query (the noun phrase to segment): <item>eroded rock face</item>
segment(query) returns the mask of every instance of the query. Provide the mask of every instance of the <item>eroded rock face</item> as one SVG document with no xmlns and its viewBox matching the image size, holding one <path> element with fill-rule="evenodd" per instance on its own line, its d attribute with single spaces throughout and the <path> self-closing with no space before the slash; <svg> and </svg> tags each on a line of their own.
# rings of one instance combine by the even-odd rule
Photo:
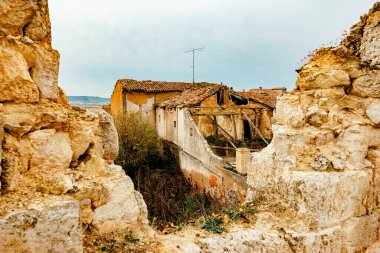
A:
<svg viewBox="0 0 380 253">
<path fill-rule="evenodd" d="M 273 131 L 274 135 L 272 143 L 261 152 L 252 155 L 251 169 L 248 173 L 248 181 L 250 188 L 247 201 L 264 196 L 266 200 L 263 204 L 263 209 L 270 213 L 269 218 L 262 220 L 276 232 L 283 232 L 293 252 L 364 252 L 368 247 L 368 252 L 378 249 L 379 211 L 380 131 L 379 127 L 380 79 L 379 65 L 380 53 L 379 47 L 380 35 L 380 3 L 376 3 L 372 10 L 355 25 L 346 39 L 338 47 L 320 49 L 316 54 L 300 71 L 297 83 L 298 90 L 294 91 L 279 98 L 274 119 Z"/>
<path fill-rule="evenodd" d="M 81 216 L 79 205 L 76 201 L 63 201 L 56 200 L 51 202 L 47 201 L 33 204 L 26 210 L 13 211 L 0 219 L 0 251 L 5 253 L 18 252 L 82 252 L 82 235 L 80 218 Z"/>
<path fill-rule="evenodd" d="M 112 164 L 118 153 L 118 142 L 116 130 L 111 116 L 102 110 L 88 111 L 72 108 L 57 83 L 59 60 L 59 53 L 51 48 L 51 34 L 47 0 L 6 0 L 0 2 L 0 166 L 0 252 L 82 252 L 82 227 L 95 226 L 97 233 L 103 233 L 113 229 L 121 229 L 143 227 L 147 224 L 147 212 L 145 204 L 140 195 L 134 191 L 133 184 L 120 167 Z M 112 223 L 112 228 L 107 225 Z"/>
</svg>

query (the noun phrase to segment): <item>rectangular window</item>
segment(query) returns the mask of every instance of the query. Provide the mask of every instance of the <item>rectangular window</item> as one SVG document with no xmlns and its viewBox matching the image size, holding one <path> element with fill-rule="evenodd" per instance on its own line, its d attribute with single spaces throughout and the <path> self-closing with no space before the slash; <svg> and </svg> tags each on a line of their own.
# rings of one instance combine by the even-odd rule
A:
<svg viewBox="0 0 380 253">
<path fill-rule="evenodd" d="M 176 121 L 174 121 L 174 127 L 176 127 Z"/>
</svg>

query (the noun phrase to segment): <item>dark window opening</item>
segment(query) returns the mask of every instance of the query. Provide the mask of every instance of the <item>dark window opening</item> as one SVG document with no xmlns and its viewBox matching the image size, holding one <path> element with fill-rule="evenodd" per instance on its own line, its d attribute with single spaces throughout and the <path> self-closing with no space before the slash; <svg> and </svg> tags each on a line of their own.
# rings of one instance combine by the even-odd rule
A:
<svg viewBox="0 0 380 253">
<path fill-rule="evenodd" d="M 250 125 L 248 121 L 247 120 L 243 120 L 244 134 L 244 139 L 247 140 L 251 141 L 252 137 Z"/>
<path fill-rule="evenodd" d="M 233 95 L 230 95 L 230 97 L 233 103 L 237 105 L 246 105 L 248 104 L 248 100 L 246 99 L 239 98 Z"/>
<path fill-rule="evenodd" d="M 220 91 L 216 93 L 217 100 L 217 104 L 219 105 L 223 105 L 224 104 L 224 100 L 222 92 L 221 93 Z"/>
<path fill-rule="evenodd" d="M 176 127 L 176 121 L 174 121 L 174 127 Z"/>
</svg>

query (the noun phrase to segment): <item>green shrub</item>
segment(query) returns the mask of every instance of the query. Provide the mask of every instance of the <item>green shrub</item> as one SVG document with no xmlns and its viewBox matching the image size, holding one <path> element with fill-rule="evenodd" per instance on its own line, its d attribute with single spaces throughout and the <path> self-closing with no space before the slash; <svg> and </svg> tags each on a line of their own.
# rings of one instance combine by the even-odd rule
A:
<svg viewBox="0 0 380 253">
<path fill-rule="evenodd" d="M 258 211 L 257 205 L 259 205 L 255 202 L 257 201 L 251 201 L 253 202 L 247 203 L 244 205 L 243 205 L 242 209 L 242 213 L 246 214 L 247 215 L 255 215 Z"/>
<path fill-rule="evenodd" d="M 214 233 L 221 233 L 225 230 L 223 226 L 224 223 L 222 219 L 212 218 L 206 218 L 201 228 L 207 231 Z"/>
<path fill-rule="evenodd" d="M 193 214 L 197 209 L 197 205 L 194 203 L 193 196 L 189 194 L 188 195 L 187 193 L 185 202 L 186 210 L 189 212 Z"/>
<path fill-rule="evenodd" d="M 205 138 L 208 143 L 208 144 L 213 145 L 216 143 L 216 137 L 212 135 L 206 137 Z"/>
<path fill-rule="evenodd" d="M 131 243 L 135 244 L 140 242 L 140 239 L 136 238 L 133 236 L 131 231 L 129 231 L 125 236 L 124 238 L 127 243 Z"/>
<path fill-rule="evenodd" d="M 226 209 L 222 212 L 226 214 L 227 214 L 230 219 L 233 220 L 237 220 L 241 218 L 242 216 L 241 212 L 239 211 Z"/>
<path fill-rule="evenodd" d="M 248 147 L 248 146 L 245 140 L 236 140 L 234 143 L 234 145 L 238 148 L 244 148 Z"/>
<path fill-rule="evenodd" d="M 120 116 L 115 120 L 115 124 L 118 131 L 119 139 L 119 154 L 115 162 L 117 164 L 122 166 L 128 173 L 142 165 L 163 155 L 162 143 L 156 132 L 155 128 L 149 119 L 142 117 L 139 113 L 127 113 L 122 116 Z"/>
</svg>

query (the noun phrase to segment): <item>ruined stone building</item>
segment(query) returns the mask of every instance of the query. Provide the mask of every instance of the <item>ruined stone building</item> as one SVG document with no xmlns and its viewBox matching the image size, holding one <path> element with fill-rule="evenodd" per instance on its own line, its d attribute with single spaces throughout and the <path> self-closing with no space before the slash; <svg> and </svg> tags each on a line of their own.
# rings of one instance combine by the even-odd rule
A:
<svg viewBox="0 0 380 253">
<path fill-rule="evenodd" d="M 159 82 L 147 80 L 145 81 L 138 81 L 130 79 L 122 79 L 117 81 L 111 99 L 111 114 L 115 117 L 126 112 L 132 112 L 137 111 L 154 121 L 155 119 L 154 104 L 162 101 L 167 98 L 175 95 L 187 89 L 191 88 L 192 84 L 188 83 L 172 82 Z"/>
<path fill-rule="evenodd" d="M 165 82 L 151 81 L 139 81 L 128 79 L 122 79 L 117 81 L 111 99 L 111 113 L 115 117 L 121 113 L 138 111 L 143 115 L 151 119 L 156 125 L 158 132 L 163 133 L 164 131 L 172 136 L 165 139 L 175 140 L 178 133 L 174 133 L 176 129 L 175 111 L 181 108 L 188 108 L 196 122 L 202 134 L 206 137 L 212 135 L 220 136 L 226 135 L 233 140 L 240 140 L 249 139 L 257 136 L 257 132 L 253 131 L 244 115 L 245 113 L 265 138 L 271 139 L 272 135 L 271 130 L 271 120 L 275 106 L 276 97 L 282 93 L 283 88 L 277 89 L 253 89 L 247 92 L 237 92 L 230 89 L 226 86 L 218 84 L 204 83 Z"/>
<path fill-rule="evenodd" d="M 271 120 L 275 107 L 276 97 L 283 93 L 283 89 L 259 89 L 246 92 L 237 92 L 224 85 L 207 83 L 195 83 L 142 81 L 125 79 L 117 81 L 111 100 L 111 111 L 114 117 L 126 112 L 139 112 L 153 122 L 160 137 L 177 145 L 180 149 L 179 154 L 180 167 L 189 180 L 201 191 L 206 191 L 215 197 L 236 202 L 243 202 L 246 195 L 246 178 L 228 171 L 226 167 L 235 167 L 235 154 L 238 158 L 237 168 L 245 174 L 248 164 L 249 153 L 244 152 L 246 159 L 240 159 L 241 150 L 236 147 L 235 143 L 240 140 L 261 138 L 265 141 L 271 139 L 272 135 L 271 128 Z M 215 139 L 222 138 L 226 141 L 226 146 L 211 145 L 204 139 L 211 136 Z"/>
<path fill-rule="evenodd" d="M 233 196 L 249 203 L 261 199 L 255 215 L 255 222 L 234 225 L 222 234 L 204 234 L 192 226 L 172 235 L 159 235 L 149 228 L 146 205 L 140 193 L 134 190 L 133 183 L 120 167 L 112 164 L 118 152 L 117 135 L 111 116 L 102 110 L 90 111 L 72 108 L 57 83 L 59 55 L 51 46 L 51 30 L 46 0 L 2 0 L 0 7 L 0 253 L 25 252 L 29 253 L 68 252 L 84 252 L 83 237 L 106 234 L 115 230 L 132 231 L 145 243 L 155 239 L 157 247 L 146 249 L 151 252 L 240 253 L 260 252 L 277 253 L 352 253 L 357 252 L 380 253 L 380 6 L 379 2 L 353 26 L 344 40 L 338 46 L 319 49 L 299 72 L 295 90 L 277 97 L 276 108 L 272 120 L 272 141 L 265 149 L 249 154 L 246 182 L 241 176 L 223 169 L 223 159 L 212 152 L 201 131 L 211 132 L 208 125 L 216 121 L 210 119 L 204 127 L 199 125 L 207 115 L 191 115 L 204 113 L 206 105 L 220 106 L 213 114 L 224 112 L 223 103 L 234 103 L 238 108 L 246 100 L 258 101 L 258 97 L 232 91 L 223 87 L 199 87 L 207 91 L 200 94 L 190 88 L 165 91 L 172 94 L 164 99 L 146 89 L 137 91 L 145 94 L 141 100 L 123 90 L 121 82 L 113 97 L 120 109 L 112 109 L 121 112 L 132 107 L 146 113 L 153 121 L 171 111 L 168 123 L 173 126 L 176 118 L 177 136 L 168 136 L 164 127 L 159 131 L 161 135 L 178 143 L 184 173 L 191 174 L 197 186 L 205 187 L 216 196 Z M 185 91 L 194 95 L 184 100 Z"/>
</svg>

